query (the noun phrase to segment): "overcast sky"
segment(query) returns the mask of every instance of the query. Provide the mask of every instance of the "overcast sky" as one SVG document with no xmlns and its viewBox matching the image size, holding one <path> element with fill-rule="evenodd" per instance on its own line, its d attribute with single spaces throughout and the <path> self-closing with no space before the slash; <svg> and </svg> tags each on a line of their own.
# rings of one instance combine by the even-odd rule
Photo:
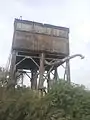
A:
<svg viewBox="0 0 90 120">
<path fill-rule="evenodd" d="M 90 1 L 88 0 L 0 0 L 0 64 L 1 66 L 5 65 L 7 60 L 10 53 L 11 46 L 12 42 L 13 32 L 13 26 L 14 18 L 18 18 L 22 15 L 22 19 L 30 20 L 40 22 L 45 23 L 62 26 L 69 27 L 70 29 L 70 54 L 80 53 L 86 56 L 84 60 L 79 59 L 81 58 L 76 58 L 71 61 L 71 79 L 73 82 L 86 85 L 88 87 L 90 87 L 90 43 Z"/>
</svg>

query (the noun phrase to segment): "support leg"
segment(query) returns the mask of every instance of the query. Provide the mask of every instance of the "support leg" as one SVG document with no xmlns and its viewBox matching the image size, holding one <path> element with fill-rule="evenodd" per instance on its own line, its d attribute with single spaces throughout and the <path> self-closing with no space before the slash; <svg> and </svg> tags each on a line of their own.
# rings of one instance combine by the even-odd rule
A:
<svg viewBox="0 0 90 120">
<path fill-rule="evenodd" d="M 38 85 L 39 89 L 43 89 L 44 77 L 43 79 L 44 69 L 44 63 L 45 57 L 44 53 L 42 53 L 40 59 L 40 70 L 39 68 L 40 72 L 39 81 L 39 87 Z"/>
<path fill-rule="evenodd" d="M 37 79 L 38 75 L 35 74 L 37 74 L 37 70 L 32 70 L 32 71 L 31 75 L 32 73 L 31 78 L 32 76 L 31 81 L 31 89 L 35 89 L 33 90 L 37 89 Z"/>
<path fill-rule="evenodd" d="M 66 79 L 69 83 L 70 81 L 70 64 L 68 59 L 66 62 Z"/>
<path fill-rule="evenodd" d="M 50 74 L 48 74 L 47 85 L 47 89 L 49 93 L 50 87 Z"/>
<path fill-rule="evenodd" d="M 16 81 L 16 77 L 15 73 L 16 69 L 15 70 L 16 57 L 16 51 L 13 51 L 12 54 L 12 59 L 10 69 L 10 78 L 11 78 L 9 82 L 9 85 L 15 87 Z"/>
<path fill-rule="evenodd" d="M 21 77 L 21 84 L 23 88 L 23 77 L 24 77 L 22 72 Z"/>
<path fill-rule="evenodd" d="M 57 71 L 57 67 L 55 67 L 54 77 L 55 83 L 57 81 L 58 75 Z"/>
</svg>

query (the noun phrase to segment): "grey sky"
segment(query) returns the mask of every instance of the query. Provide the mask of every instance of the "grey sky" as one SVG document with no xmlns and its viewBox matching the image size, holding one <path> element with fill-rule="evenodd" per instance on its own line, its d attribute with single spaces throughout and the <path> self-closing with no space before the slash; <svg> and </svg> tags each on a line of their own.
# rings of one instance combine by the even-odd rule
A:
<svg viewBox="0 0 90 120">
<path fill-rule="evenodd" d="M 89 82 L 90 76 L 90 53 L 89 54 L 90 48 L 90 24 L 90 1 L 88 0 L 0 0 L 0 65 L 5 65 L 10 52 L 12 42 L 13 32 L 13 24 L 14 18 L 19 18 L 19 16 L 22 16 L 22 19 L 30 20 L 35 21 L 57 25 L 69 27 L 70 29 L 70 52 L 71 54 L 78 53 L 85 55 L 85 59 L 83 60 L 78 59 L 80 58 L 76 58 L 71 61 L 71 79 L 76 83 L 85 84 L 86 86 L 90 86 L 90 80 Z"/>
</svg>

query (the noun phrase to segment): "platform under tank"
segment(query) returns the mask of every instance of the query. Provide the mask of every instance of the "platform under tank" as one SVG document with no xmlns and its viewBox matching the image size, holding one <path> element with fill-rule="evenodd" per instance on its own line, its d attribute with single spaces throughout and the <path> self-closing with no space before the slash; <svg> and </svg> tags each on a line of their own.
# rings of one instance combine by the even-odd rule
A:
<svg viewBox="0 0 90 120">
<path fill-rule="evenodd" d="M 14 26 L 14 33 L 12 46 L 12 50 L 16 50 L 25 51 L 33 53 L 41 53 L 43 52 L 47 54 L 47 55 L 51 55 L 51 57 L 53 56 L 55 57 L 60 56 L 58 57 L 63 58 L 69 55 L 69 29 L 65 27 L 56 26 L 47 24 L 44 24 L 36 22 L 29 21 L 17 19 L 15 19 Z"/>
</svg>

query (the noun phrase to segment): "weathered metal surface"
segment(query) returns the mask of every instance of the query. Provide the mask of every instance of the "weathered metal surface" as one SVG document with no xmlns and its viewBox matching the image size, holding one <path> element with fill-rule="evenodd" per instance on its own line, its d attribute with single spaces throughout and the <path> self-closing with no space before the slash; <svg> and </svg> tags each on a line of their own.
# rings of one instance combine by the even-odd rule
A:
<svg viewBox="0 0 90 120">
<path fill-rule="evenodd" d="M 15 30 L 23 31 L 37 33 L 48 35 L 58 36 L 61 37 L 68 38 L 68 32 L 65 28 L 65 31 L 64 29 L 60 29 L 52 27 L 48 27 L 50 26 L 46 27 L 48 26 L 44 24 L 45 25 L 41 24 L 39 25 L 35 23 L 30 22 L 30 24 L 22 23 L 18 22 L 17 24 L 16 22 Z"/>
<path fill-rule="evenodd" d="M 13 49 L 21 49 L 25 50 L 38 51 L 43 51 L 53 53 L 53 52 L 58 53 L 62 53 L 67 55 L 68 53 L 69 55 L 69 44 L 67 39 L 66 38 L 54 37 L 46 35 L 37 34 L 29 33 L 26 32 L 16 31 L 13 42 Z"/>
<path fill-rule="evenodd" d="M 55 53 L 60 54 L 64 54 L 65 56 L 69 54 L 69 40 L 68 38 L 69 30 L 68 28 L 60 27 L 51 25 L 43 24 L 29 21 L 21 20 L 17 20 L 16 18 L 14 28 L 14 33 L 13 40 L 12 49 L 23 50 L 31 51 L 42 52 Z"/>
</svg>

